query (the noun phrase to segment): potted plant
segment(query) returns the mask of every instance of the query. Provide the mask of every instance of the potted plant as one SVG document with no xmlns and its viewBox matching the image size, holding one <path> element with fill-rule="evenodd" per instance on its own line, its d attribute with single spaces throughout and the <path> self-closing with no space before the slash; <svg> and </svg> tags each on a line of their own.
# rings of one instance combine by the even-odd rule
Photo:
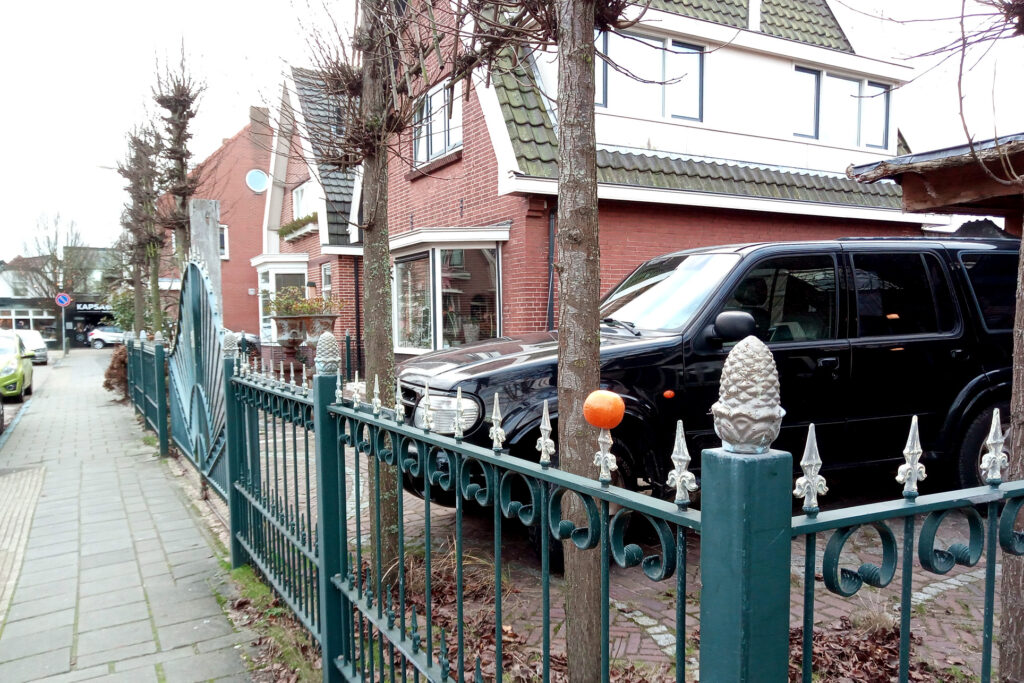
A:
<svg viewBox="0 0 1024 683">
<path fill-rule="evenodd" d="M 286 360 L 293 362 L 295 358 L 296 350 L 306 340 L 307 318 L 305 303 L 305 297 L 301 289 L 297 287 L 286 287 L 268 298 L 268 303 L 270 316 L 275 322 L 277 330 L 277 342 L 284 351 Z"/>
<path fill-rule="evenodd" d="M 306 336 L 306 342 L 312 348 L 315 356 L 316 346 L 321 334 L 326 331 L 333 331 L 334 324 L 340 311 L 344 304 L 340 297 L 332 296 L 318 296 L 305 299 L 305 307 L 307 319 Z"/>
</svg>

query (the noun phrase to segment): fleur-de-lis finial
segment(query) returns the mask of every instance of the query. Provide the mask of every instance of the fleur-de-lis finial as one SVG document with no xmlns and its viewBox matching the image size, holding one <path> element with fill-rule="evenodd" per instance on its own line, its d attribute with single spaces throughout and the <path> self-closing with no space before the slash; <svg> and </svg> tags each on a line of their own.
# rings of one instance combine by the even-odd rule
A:
<svg viewBox="0 0 1024 683">
<path fill-rule="evenodd" d="M 684 507 L 688 505 L 690 501 L 689 493 L 697 490 L 698 486 L 694 474 L 688 471 L 688 467 L 691 460 L 686 444 L 682 419 L 678 420 L 677 425 L 673 452 L 670 458 L 675 466 L 668 474 L 667 484 L 676 488 L 675 503 L 679 506 Z"/>
<path fill-rule="evenodd" d="M 918 494 L 917 482 L 926 479 L 925 466 L 919 461 L 923 452 L 920 442 L 918 427 L 918 416 L 913 416 L 907 443 L 903 452 L 906 463 L 900 466 L 896 478 L 896 482 L 904 484 L 903 496 L 910 500 L 914 500 Z"/>
<path fill-rule="evenodd" d="M 540 454 L 539 464 L 543 467 L 548 467 L 551 463 L 551 459 L 555 452 L 555 443 L 550 437 L 552 430 L 549 413 L 548 399 L 544 399 L 542 417 L 540 427 L 541 436 L 538 438 L 536 447 Z"/>
<path fill-rule="evenodd" d="M 464 436 L 464 414 L 462 392 L 461 387 L 457 388 L 455 407 L 455 420 L 453 437 L 457 440 L 461 440 Z"/>
<path fill-rule="evenodd" d="M 341 404 L 344 396 L 344 380 L 341 373 L 341 369 L 340 364 L 335 368 L 336 376 L 335 404 Z"/>
<path fill-rule="evenodd" d="M 432 431 L 434 426 L 434 418 L 433 411 L 431 407 L 431 399 L 430 397 L 429 382 L 425 386 L 424 396 L 422 400 L 424 408 L 424 427 L 425 431 Z"/>
<path fill-rule="evenodd" d="M 286 385 L 285 367 L 282 359 L 279 363 L 279 371 L 278 380 L 281 386 Z"/>
<path fill-rule="evenodd" d="M 815 424 L 811 423 L 808 429 L 808 434 L 803 456 L 800 462 L 803 473 L 796 481 L 793 495 L 798 498 L 802 497 L 804 501 L 803 509 L 806 514 L 813 515 L 819 511 L 817 496 L 826 494 L 828 490 L 825 478 L 819 474 L 822 463 L 816 439 Z"/>
<path fill-rule="evenodd" d="M 295 378 L 294 366 L 294 362 L 290 362 L 289 367 L 289 383 L 293 389 L 296 387 Z"/>
<path fill-rule="evenodd" d="M 502 450 L 506 435 L 502 425 L 502 416 L 500 410 L 499 397 L 496 393 L 494 396 L 493 409 L 491 417 L 492 426 L 489 431 L 489 435 L 492 440 L 492 450 L 497 451 Z"/>
<path fill-rule="evenodd" d="M 1008 466 L 1008 458 L 1003 449 L 1005 441 L 1005 436 L 1002 432 L 1000 410 L 996 408 L 993 413 L 990 431 L 985 443 L 986 451 L 981 460 L 981 467 L 984 472 L 986 483 L 993 486 L 998 486 L 1001 482 L 1002 470 Z"/>
<path fill-rule="evenodd" d="M 601 428 L 599 432 L 598 440 L 599 450 L 595 453 L 594 464 L 600 467 L 599 478 L 600 483 L 605 484 L 611 484 L 611 472 L 617 470 L 617 464 L 615 455 L 610 452 L 610 448 L 613 443 L 613 440 L 610 434 L 610 430 Z"/>
<path fill-rule="evenodd" d="M 405 408 L 402 399 L 401 386 L 401 382 L 400 378 L 396 378 L 395 397 L 395 408 L 394 406 L 396 421 L 399 422 L 404 422 L 405 416 Z"/>
<path fill-rule="evenodd" d="M 375 416 L 379 415 L 382 407 L 382 403 L 380 397 L 379 376 L 375 374 L 374 378 L 373 395 L 371 403 L 372 407 L 372 411 Z"/>
</svg>

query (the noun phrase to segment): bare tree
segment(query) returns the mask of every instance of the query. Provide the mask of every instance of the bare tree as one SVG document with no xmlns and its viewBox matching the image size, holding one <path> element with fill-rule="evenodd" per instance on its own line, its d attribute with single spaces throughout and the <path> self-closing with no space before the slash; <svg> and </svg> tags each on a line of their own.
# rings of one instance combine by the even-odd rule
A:
<svg viewBox="0 0 1024 683">
<path fill-rule="evenodd" d="M 202 83 L 196 82 L 187 69 L 183 50 L 179 66 L 176 71 L 168 67 L 158 78 L 153 94 L 155 103 L 164 110 L 164 144 L 161 153 L 167 164 L 164 174 L 164 185 L 172 200 L 172 204 L 163 213 L 160 223 L 174 231 L 177 262 L 181 263 L 186 259 L 190 246 L 190 224 L 189 201 L 202 181 L 198 172 L 189 173 L 189 161 L 192 156 L 188 146 L 192 136 L 190 125 L 197 112 L 197 102 L 205 87 Z"/>
</svg>

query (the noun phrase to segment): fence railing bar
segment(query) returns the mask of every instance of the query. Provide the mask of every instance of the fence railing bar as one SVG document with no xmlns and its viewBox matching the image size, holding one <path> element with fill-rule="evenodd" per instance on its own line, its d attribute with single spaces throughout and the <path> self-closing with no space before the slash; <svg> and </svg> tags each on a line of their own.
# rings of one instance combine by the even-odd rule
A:
<svg viewBox="0 0 1024 683">
<path fill-rule="evenodd" d="M 238 538 L 240 542 L 248 554 L 250 559 L 257 567 L 279 596 L 288 606 L 299 621 L 316 640 L 320 643 L 320 632 L 316 625 L 291 597 L 277 577 L 275 572 L 261 559 L 259 553 L 243 538 Z"/>
<path fill-rule="evenodd" d="M 318 561 L 317 555 L 307 548 L 298 536 L 288 528 L 286 524 L 276 518 L 272 511 L 262 504 L 260 500 L 247 490 L 243 484 L 236 482 L 234 487 L 245 499 L 250 506 L 254 509 L 270 524 L 289 541 L 291 545 L 299 551 L 302 556 L 314 563 Z"/>
</svg>

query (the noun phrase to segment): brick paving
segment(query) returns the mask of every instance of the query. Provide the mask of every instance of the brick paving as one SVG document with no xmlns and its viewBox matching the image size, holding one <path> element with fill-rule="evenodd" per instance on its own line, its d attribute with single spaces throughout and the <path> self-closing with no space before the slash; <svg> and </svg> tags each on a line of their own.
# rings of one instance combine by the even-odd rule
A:
<svg viewBox="0 0 1024 683">
<path fill-rule="evenodd" d="M 234 629 L 216 599 L 230 590 L 210 538 L 153 448 L 143 443 L 143 434 L 129 408 L 115 402 L 100 386 L 111 351 L 81 350 L 48 370 L 20 421 L 0 448 L 0 563 L 0 679 L 6 683 L 32 680 L 65 681 L 92 679 L 138 681 L 250 680 L 243 656 L 255 634 Z M 3 611 L 4 586 L 14 586 L 7 613 Z M 34 480 L 38 480 L 38 494 L 31 493 Z"/>
</svg>

